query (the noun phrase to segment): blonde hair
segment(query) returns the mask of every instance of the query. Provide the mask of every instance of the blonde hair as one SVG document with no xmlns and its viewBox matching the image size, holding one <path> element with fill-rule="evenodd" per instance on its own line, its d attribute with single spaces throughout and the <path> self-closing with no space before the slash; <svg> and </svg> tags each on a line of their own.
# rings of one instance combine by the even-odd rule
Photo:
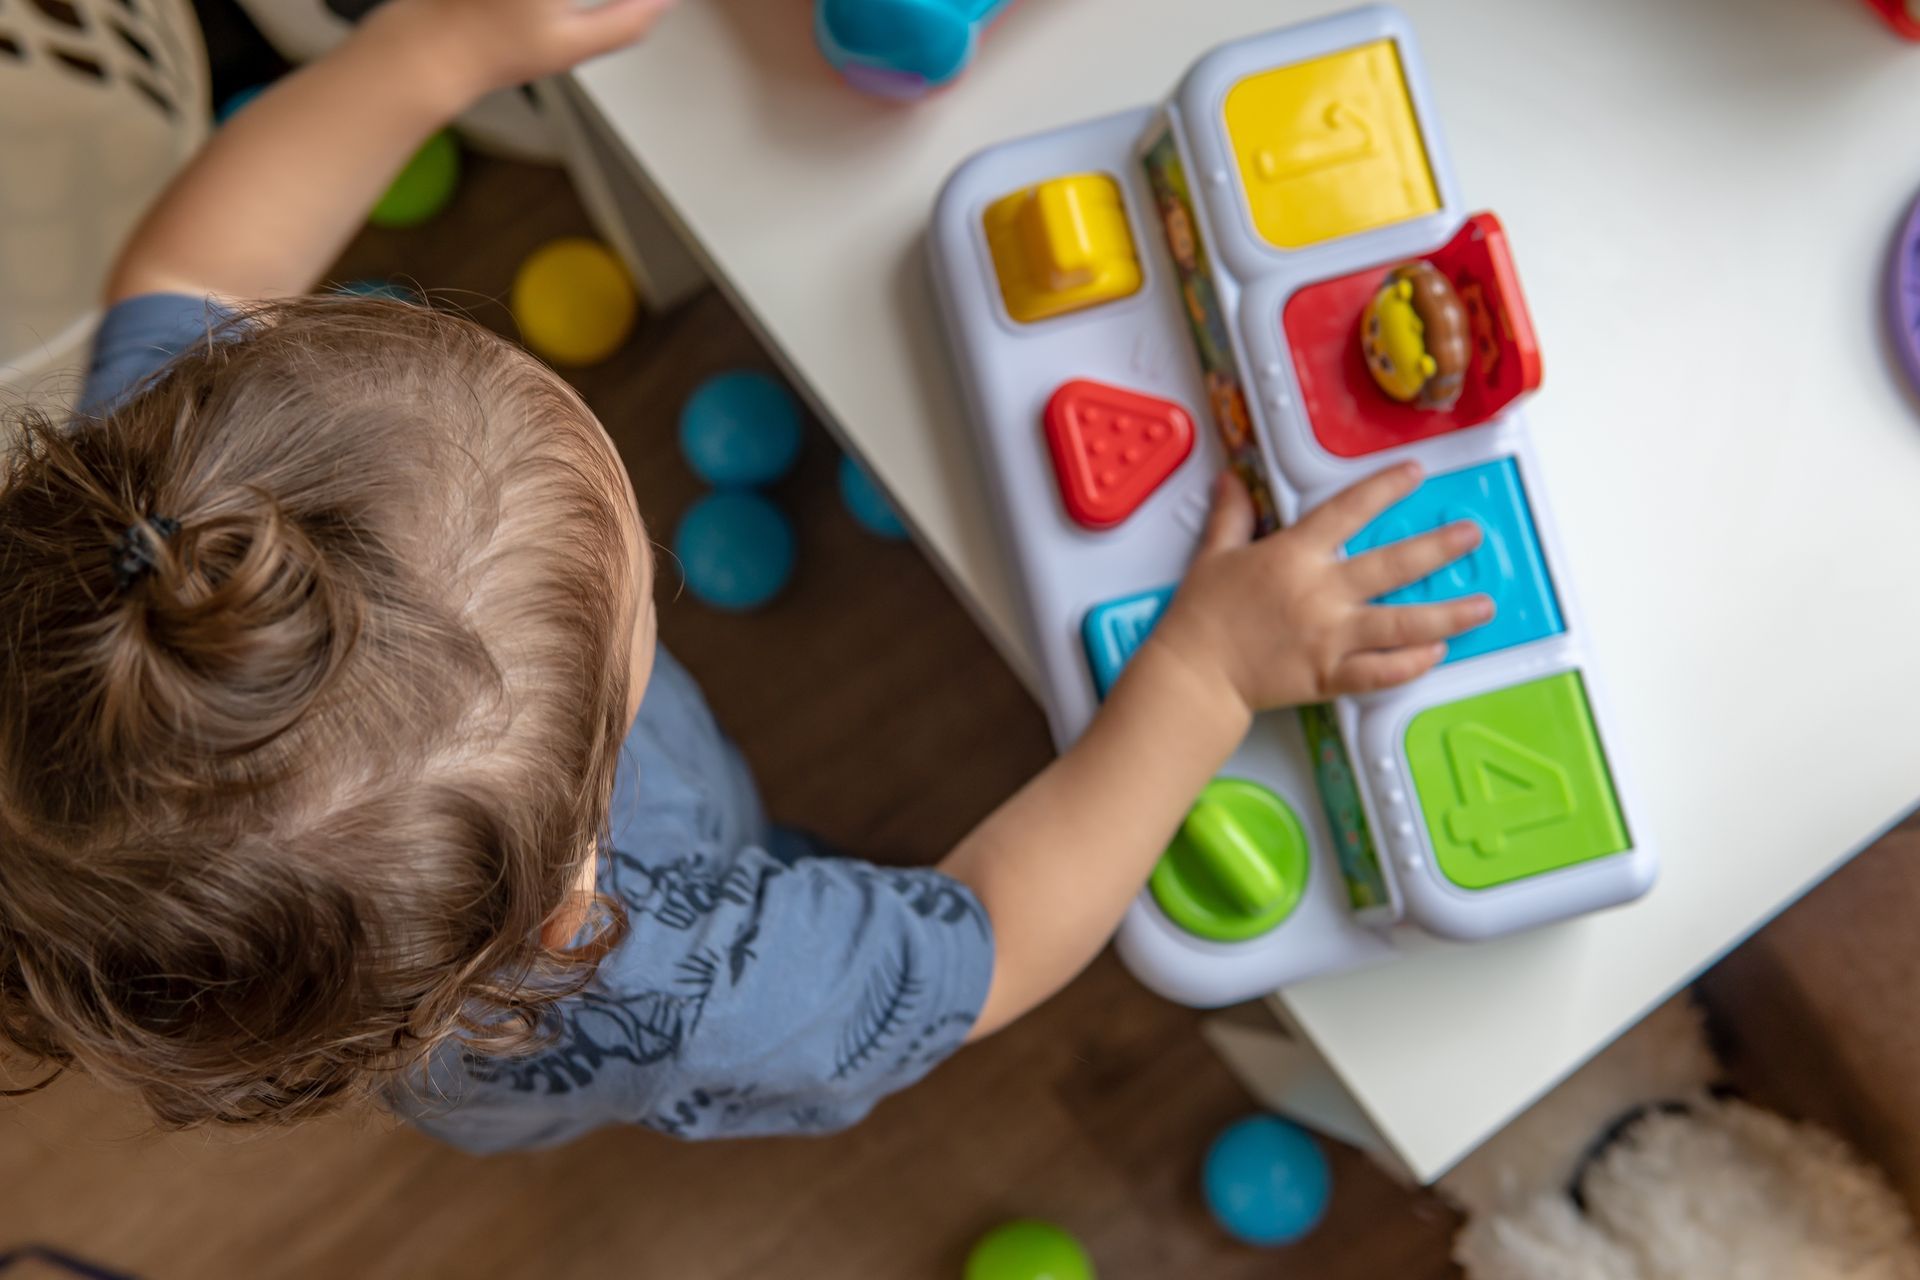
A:
<svg viewBox="0 0 1920 1280">
<path fill-rule="evenodd" d="M 426 308 L 376 300 L 316 299 L 257 307 L 227 320 L 114 409 L 68 426 L 26 413 L 0 492 L 0 1037 L 43 1066 L 74 1067 L 136 1092 L 164 1126 L 302 1117 L 389 1080 L 456 1035 L 481 1052 L 512 1052 L 538 1043 L 542 1008 L 580 987 L 622 921 L 603 903 L 596 940 L 561 955 L 541 947 L 539 934 L 597 845 L 627 724 L 632 593 L 624 479 L 595 419 L 564 383 L 482 327 Z"/>
</svg>

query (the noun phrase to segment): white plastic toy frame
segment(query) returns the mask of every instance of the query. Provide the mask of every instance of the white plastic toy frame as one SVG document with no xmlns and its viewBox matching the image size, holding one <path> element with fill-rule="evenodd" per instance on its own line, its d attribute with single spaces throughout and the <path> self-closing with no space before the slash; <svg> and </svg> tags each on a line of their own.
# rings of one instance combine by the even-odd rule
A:
<svg viewBox="0 0 1920 1280">
<path fill-rule="evenodd" d="M 1081 621 L 1096 604 L 1179 580 L 1206 516 L 1210 480 L 1223 461 L 1140 150 L 1165 125 L 1176 138 L 1244 387 L 1283 520 L 1288 521 L 1363 476 L 1409 456 L 1435 474 L 1508 457 L 1516 460 L 1563 617 L 1561 634 L 1444 666 L 1406 688 L 1337 704 L 1337 715 L 1393 904 L 1358 918 L 1350 907 L 1301 731 L 1292 713 L 1264 715 L 1221 773 L 1267 784 L 1297 812 L 1313 845 L 1312 868 L 1298 908 L 1277 928 L 1244 943 L 1209 942 L 1174 925 L 1145 890 L 1130 908 L 1117 940 L 1123 959 L 1149 987 L 1184 1003 L 1218 1006 L 1314 976 L 1392 957 L 1394 920 L 1457 940 L 1506 934 L 1635 899 L 1649 889 L 1658 865 L 1633 803 L 1627 756 L 1613 725 L 1521 413 L 1512 407 L 1490 423 L 1357 458 L 1338 458 L 1319 444 L 1308 425 L 1279 317 L 1288 298 L 1302 286 L 1434 252 L 1467 219 L 1412 31 L 1398 10 L 1378 5 L 1228 44 L 1199 61 L 1164 110 L 1141 109 L 993 147 L 958 168 L 938 199 L 930 236 L 935 282 L 1006 553 L 1014 565 L 1055 741 L 1069 744 L 1094 716 L 1098 701 L 1081 642 Z M 1403 740 L 1418 712 L 1482 692 L 1568 671 L 1580 672 L 1633 844 L 1630 849 L 1482 890 L 1461 889 L 1440 871 L 1427 829 L 1409 798 L 1416 794 Z M 1273 249 L 1257 236 L 1224 129 L 1224 97 L 1245 76 L 1383 39 L 1395 40 L 1439 198 L 1438 212 L 1294 250 Z M 1003 306 L 981 219 L 985 206 L 1008 193 L 1060 175 L 1099 171 L 1120 184 L 1145 281 L 1132 297 L 1030 325 L 1015 322 Z M 1061 504 L 1039 423 L 1051 392 L 1070 378 L 1096 379 L 1182 403 L 1203 424 L 1192 456 L 1118 528 L 1096 533 L 1073 524 Z"/>
</svg>

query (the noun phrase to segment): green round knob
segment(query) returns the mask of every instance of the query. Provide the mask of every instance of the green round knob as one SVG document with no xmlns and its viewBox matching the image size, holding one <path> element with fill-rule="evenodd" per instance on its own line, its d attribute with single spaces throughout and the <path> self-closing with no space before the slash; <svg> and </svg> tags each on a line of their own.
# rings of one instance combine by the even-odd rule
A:
<svg viewBox="0 0 1920 1280">
<path fill-rule="evenodd" d="M 1039 1220 L 1016 1220 L 995 1228 L 980 1239 L 970 1252 L 965 1265 L 965 1280 L 1095 1280 L 1093 1265 L 1076 1239 L 1060 1227 Z"/>
<path fill-rule="evenodd" d="M 1296 908 L 1308 881 L 1311 851 L 1303 826 L 1289 805 L 1266 786 L 1240 779 L 1220 778 L 1207 785 L 1151 875 L 1150 888 L 1157 903 L 1178 926 L 1202 938 L 1233 943 L 1257 937 L 1284 922 Z"/>
</svg>

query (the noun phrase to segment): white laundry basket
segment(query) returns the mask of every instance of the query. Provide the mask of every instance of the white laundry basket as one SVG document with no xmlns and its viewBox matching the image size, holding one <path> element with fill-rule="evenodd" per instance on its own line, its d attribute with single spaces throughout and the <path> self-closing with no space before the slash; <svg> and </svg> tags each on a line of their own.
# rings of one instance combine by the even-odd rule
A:
<svg viewBox="0 0 1920 1280">
<path fill-rule="evenodd" d="M 208 77 L 204 46 L 188 0 L 0 0 L 0 388 L 12 394 L 62 391 L 55 381 L 72 378 L 94 321 L 104 277 L 119 245 L 141 213 L 207 135 Z"/>
</svg>

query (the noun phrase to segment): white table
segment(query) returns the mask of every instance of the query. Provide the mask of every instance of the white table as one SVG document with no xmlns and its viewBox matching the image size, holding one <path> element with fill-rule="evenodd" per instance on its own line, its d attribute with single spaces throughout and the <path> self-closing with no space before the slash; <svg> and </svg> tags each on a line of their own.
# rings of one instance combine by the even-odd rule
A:
<svg viewBox="0 0 1920 1280">
<path fill-rule="evenodd" d="M 1662 885 L 1638 907 L 1485 946 L 1431 949 L 1385 969 L 1304 984 L 1276 1001 L 1332 1073 L 1258 1082 L 1269 1095 L 1381 1147 L 1422 1180 L 1435 1177 L 1584 1059 L 1827 873 L 1920 797 L 1920 415 L 1892 374 L 1881 333 L 1883 264 L 1892 227 L 1919 185 L 1920 52 L 1891 38 L 1865 6 L 1797 0 L 1625 0 L 1570 5 L 1520 0 L 1403 0 L 1421 35 L 1445 130 L 1469 201 L 1498 211 L 1509 229 L 1546 354 L 1547 382 L 1530 410 L 1559 523 L 1610 678 L 1644 809 L 1667 857 Z M 921 234 L 938 185 L 956 163 L 987 143 L 1164 96 L 1191 61 L 1218 41 L 1329 10 L 1297 0 L 1026 0 L 989 38 L 979 63 L 956 88 L 909 109 L 872 102 L 844 89 L 819 62 L 809 36 L 810 0 L 689 0 L 646 46 L 579 71 L 576 91 L 606 146 L 621 154 L 825 415 L 891 491 L 929 554 L 1016 667 L 1029 665 L 931 305 Z"/>
</svg>

